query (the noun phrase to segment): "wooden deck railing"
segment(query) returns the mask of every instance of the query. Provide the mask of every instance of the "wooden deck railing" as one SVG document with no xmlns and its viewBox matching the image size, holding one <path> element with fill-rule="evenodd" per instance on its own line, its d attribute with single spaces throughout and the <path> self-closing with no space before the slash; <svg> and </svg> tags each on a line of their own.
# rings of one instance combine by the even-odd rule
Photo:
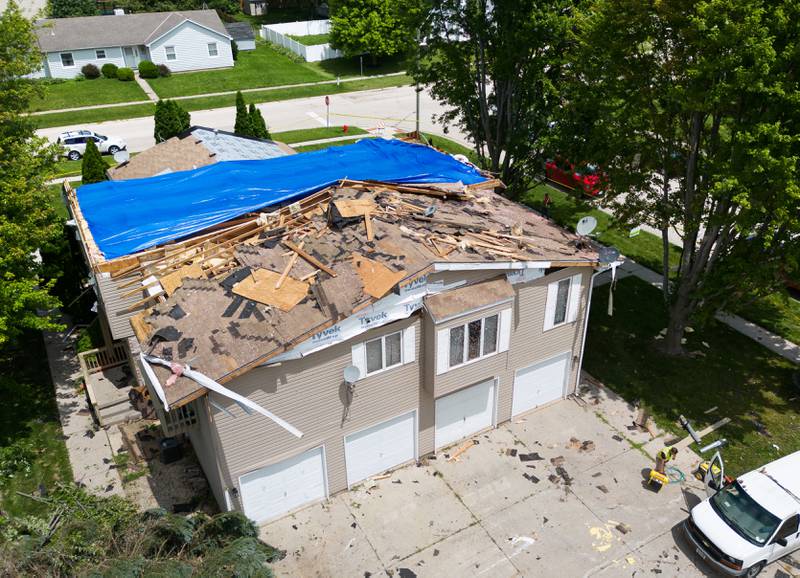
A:
<svg viewBox="0 0 800 578">
<path fill-rule="evenodd" d="M 98 348 L 86 351 L 78 354 L 81 367 L 86 376 L 102 371 L 104 369 L 128 362 L 128 356 L 123 344 L 115 344 L 110 348 Z"/>
</svg>

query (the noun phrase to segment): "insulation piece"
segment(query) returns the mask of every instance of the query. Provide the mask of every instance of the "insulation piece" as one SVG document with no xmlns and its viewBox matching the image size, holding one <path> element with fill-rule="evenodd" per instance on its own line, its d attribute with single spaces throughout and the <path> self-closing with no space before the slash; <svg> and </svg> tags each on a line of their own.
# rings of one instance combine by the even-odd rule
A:
<svg viewBox="0 0 800 578">
<path fill-rule="evenodd" d="M 190 265 L 186 265 L 177 270 L 166 275 L 160 279 L 161 285 L 168 296 L 169 296 L 182 285 L 184 278 L 205 278 L 205 273 L 199 264 L 191 264 Z"/>
<path fill-rule="evenodd" d="M 382 297 L 387 293 L 401 280 L 406 276 L 406 272 L 402 270 L 395 272 L 390 269 L 381 263 L 370 259 L 353 252 L 353 264 L 362 282 L 365 293 L 377 299 Z"/>
<path fill-rule="evenodd" d="M 233 286 L 233 293 L 258 302 L 275 306 L 284 311 L 289 311 L 305 298 L 308 292 L 309 284 L 297 280 L 291 277 L 287 276 L 278 290 L 274 287 L 281 277 L 279 273 L 264 269 L 256 269 L 252 271 L 252 275 Z"/>
</svg>

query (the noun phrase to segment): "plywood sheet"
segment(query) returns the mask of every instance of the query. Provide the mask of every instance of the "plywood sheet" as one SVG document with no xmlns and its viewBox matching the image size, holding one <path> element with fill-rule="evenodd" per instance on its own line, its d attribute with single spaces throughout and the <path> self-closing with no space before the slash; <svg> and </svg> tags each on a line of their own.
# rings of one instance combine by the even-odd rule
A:
<svg viewBox="0 0 800 578">
<path fill-rule="evenodd" d="M 370 259 L 354 252 L 353 257 L 353 264 L 362 282 L 365 293 L 375 298 L 381 298 L 387 293 L 401 280 L 406 276 L 406 272 L 402 270 L 397 272 L 393 271 L 381 263 Z"/>
<path fill-rule="evenodd" d="M 182 285 L 184 278 L 201 278 L 205 277 L 205 273 L 199 264 L 189 264 L 191 265 L 186 265 L 175 271 L 166 275 L 160 279 L 160 283 L 166 294 L 169 296 Z"/>
<path fill-rule="evenodd" d="M 130 318 L 130 322 L 138 341 L 143 344 L 148 342 L 154 328 L 144 320 L 150 313 L 149 309 L 144 311 L 140 312 Z"/>
<path fill-rule="evenodd" d="M 265 269 L 255 269 L 250 276 L 233 286 L 233 293 L 258 302 L 277 307 L 284 311 L 289 311 L 305 298 L 308 292 L 309 284 L 287 276 L 281 285 L 280 289 L 276 289 L 275 285 L 281 277 L 280 273 Z"/>
<path fill-rule="evenodd" d="M 347 218 L 362 216 L 377 209 L 376 203 L 371 199 L 363 198 L 365 199 L 340 199 L 333 202 L 342 217 Z"/>
</svg>

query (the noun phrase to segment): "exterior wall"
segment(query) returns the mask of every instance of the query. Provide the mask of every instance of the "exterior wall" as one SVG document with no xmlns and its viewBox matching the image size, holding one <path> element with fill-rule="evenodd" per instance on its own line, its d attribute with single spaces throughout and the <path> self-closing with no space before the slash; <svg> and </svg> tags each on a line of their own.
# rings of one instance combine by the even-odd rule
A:
<svg viewBox="0 0 800 578">
<path fill-rule="evenodd" d="M 96 49 L 85 49 L 68 51 L 50 52 L 45 55 L 46 63 L 46 68 L 49 72 L 49 77 L 68 79 L 73 78 L 81 73 L 81 68 L 85 65 L 91 63 L 100 68 L 107 63 L 112 63 L 120 67 L 126 67 L 121 47 L 100 48 L 106 51 L 106 59 L 96 59 Z M 60 54 L 64 52 L 69 52 L 73 54 L 74 67 L 65 68 L 62 64 Z"/>
<path fill-rule="evenodd" d="M 223 471 L 226 485 L 238 487 L 239 476 L 324 444 L 328 471 L 329 492 L 333 493 L 347 488 L 343 437 L 432 403 L 431 399 L 423 393 L 420 357 L 421 334 L 420 315 L 413 315 L 408 319 L 396 322 L 359 335 L 356 340 L 363 341 L 415 325 L 415 361 L 357 380 L 349 414 L 345 416 L 343 369 L 351 364 L 351 341 L 336 345 L 301 359 L 285 362 L 277 366 L 258 368 L 226 385 L 255 401 L 302 431 L 305 437 L 297 439 L 278 425 L 258 414 L 248 415 L 228 399 L 212 394 L 215 403 L 228 409 L 234 418 L 216 409 L 211 410 L 221 446 L 225 452 Z M 432 416 L 425 412 L 418 412 L 418 418 L 421 430 L 433 428 Z M 431 451 L 433 447 L 423 446 L 422 438 L 432 437 L 432 432 L 420 435 L 419 452 Z"/>
<path fill-rule="evenodd" d="M 288 49 L 302 57 L 308 62 L 314 62 L 343 57 L 344 53 L 326 44 L 307 46 L 289 37 L 289 35 L 302 36 L 325 34 L 330 33 L 331 25 L 329 20 L 316 20 L 310 21 L 263 25 L 260 31 L 261 37 L 270 42 Z"/>
<path fill-rule="evenodd" d="M 208 406 L 209 432 L 196 443 L 213 447 L 221 469 L 220 494 L 227 488 L 238 487 L 239 476 L 324 444 L 325 448 L 329 493 L 335 493 L 347 488 L 343 437 L 413 410 L 418 412 L 418 451 L 420 456 L 434 451 L 435 398 L 488 379 L 497 378 L 497 424 L 510 420 L 515 370 L 543 361 L 565 351 L 573 352 L 566 394 L 574 393 L 591 269 L 584 267 L 565 269 L 527 283 L 514 285 L 516 295 L 513 301 L 459 317 L 436 326 L 426 312 L 367 332 L 351 340 L 276 366 L 258 368 L 226 385 L 262 405 L 303 432 L 303 439 L 296 438 L 259 414 L 247 415 L 229 399 L 210 393 L 215 403 L 228 409 L 233 416 Z M 436 331 L 510 308 L 513 312 L 509 350 L 436 376 Z M 343 371 L 351 362 L 351 344 L 406 328 L 412 324 L 416 327 L 415 361 L 357 381 L 349 414 L 345 416 Z M 577 274 L 584 276 L 576 321 L 543 332 L 548 283 Z M 433 279 L 454 282 L 460 276 L 473 282 L 498 276 L 498 271 L 436 273 Z M 207 462 L 214 459 L 198 448 Z"/>
<path fill-rule="evenodd" d="M 237 45 L 240 51 L 244 51 L 255 50 L 256 46 L 255 40 L 240 40 L 242 41 L 237 41 Z"/>
<path fill-rule="evenodd" d="M 234 65 L 231 51 L 230 40 L 226 37 L 190 22 L 185 22 L 149 45 L 151 60 L 156 64 L 165 64 L 173 72 L 230 67 Z M 164 46 L 175 46 L 177 60 L 167 60 Z M 211 42 L 217 42 L 218 56 L 212 57 L 208 56 L 207 44 Z"/>
<path fill-rule="evenodd" d="M 200 399 L 195 402 L 197 410 L 197 425 L 188 432 L 191 442 L 215 498 L 221 509 L 225 510 L 225 490 L 217 459 L 217 446 L 210 415 L 211 408 L 206 399 Z"/>
</svg>

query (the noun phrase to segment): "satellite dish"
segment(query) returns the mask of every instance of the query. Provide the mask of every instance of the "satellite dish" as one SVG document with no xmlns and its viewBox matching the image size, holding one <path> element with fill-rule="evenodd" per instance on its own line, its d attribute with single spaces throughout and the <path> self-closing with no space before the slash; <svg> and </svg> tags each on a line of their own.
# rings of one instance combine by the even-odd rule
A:
<svg viewBox="0 0 800 578">
<path fill-rule="evenodd" d="M 584 236 L 588 235 L 594 231 L 598 224 L 596 218 L 590 216 L 586 216 L 581 218 L 578 222 L 576 227 L 576 231 L 579 235 Z"/>
<path fill-rule="evenodd" d="M 344 374 L 344 379 L 347 384 L 352 384 L 356 382 L 360 377 L 360 371 L 358 367 L 351 365 L 345 368 L 343 372 Z"/>
<path fill-rule="evenodd" d="M 127 162 L 130 158 L 130 154 L 128 150 L 120 150 L 113 155 L 115 162 L 120 163 Z"/>
<path fill-rule="evenodd" d="M 616 261 L 620 255 L 620 251 L 614 247 L 601 247 L 599 251 L 599 258 L 600 262 L 605 263 L 611 263 Z"/>
</svg>

